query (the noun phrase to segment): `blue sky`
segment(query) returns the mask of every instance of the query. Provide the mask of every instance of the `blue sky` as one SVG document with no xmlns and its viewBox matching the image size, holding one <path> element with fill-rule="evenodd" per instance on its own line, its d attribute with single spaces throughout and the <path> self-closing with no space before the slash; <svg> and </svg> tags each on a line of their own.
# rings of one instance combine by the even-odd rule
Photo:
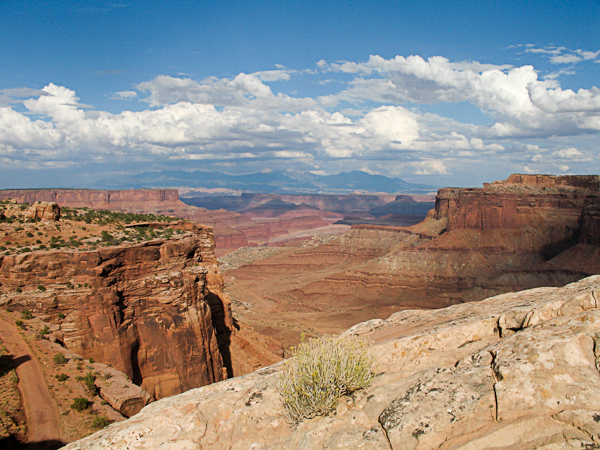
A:
<svg viewBox="0 0 600 450">
<path fill-rule="evenodd" d="M 0 188 L 84 185 L 123 174 L 162 169 L 213 170 L 235 174 L 272 170 L 308 171 L 326 174 L 357 170 L 442 186 L 474 186 L 518 172 L 566 174 L 600 172 L 600 4 L 596 1 L 559 2 L 435 1 L 317 1 L 313 2 L 259 1 L 200 2 L 132 1 L 0 1 Z"/>
</svg>

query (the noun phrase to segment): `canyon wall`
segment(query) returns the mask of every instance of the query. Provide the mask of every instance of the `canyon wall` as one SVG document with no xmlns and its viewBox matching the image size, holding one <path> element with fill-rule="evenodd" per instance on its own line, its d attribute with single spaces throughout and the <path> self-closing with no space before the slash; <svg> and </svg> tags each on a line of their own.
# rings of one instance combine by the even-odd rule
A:
<svg viewBox="0 0 600 450">
<path fill-rule="evenodd" d="M 504 181 L 489 184 L 477 189 L 440 189 L 432 214 L 419 224 L 409 227 L 355 226 L 341 237 L 314 248 L 304 248 L 280 254 L 226 273 L 234 279 L 229 289 L 234 299 L 260 295 L 275 302 L 274 309 L 288 321 L 305 320 L 299 326 L 311 326 L 318 333 L 339 331 L 357 322 L 375 317 L 383 318 L 395 311 L 410 308 L 438 308 L 467 301 L 474 301 L 502 293 L 541 286 L 560 286 L 600 272 L 600 184 L 597 176 L 564 177 L 515 175 Z M 254 316 L 249 313 L 245 320 L 251 321 Z M 259 323 L 249 322 L 260 330 Z M 318 319 L 319 313 L 328 319 Z"/>
<path fill-rule="evenodd" d="M 92 209 L 129 212 L 147 214 L 166 215 L 186 219 L 213 227 L 218 249 L 237 248 L 248 245 L 248 240 L 243 231 L 236 229 L 254 225 L 251 220 L 237 213 L 223 210 L 217 211 L 209 211 L 205 209 L 187 205 L 179 200 L 178 190 L 174 189 L 103 190 L 82 189 L 18 189 L 14 190 L 0 190 L 0 200 L 13 199 L 21 203 L 26 202 L 32 204 L 37 201 L 56 202 L 61 206 L 72 207 L 87 207 Z"/>
<path fill-rule="evenodd" d="M 32 204 L 37 201 L 56 202 L 61 206 L 74 207 L 88 207 L 93 209 L 173 216 L 213 227 L 218 252 L 222 254 L 249 245 L 263 245 L 273 238 L 303 230 L 308 230 L 327 226 L 338 220 L 341 216 L 329 213 L 323 214 L 318 211 L 314 214 L 289 214 L 267 223 L 239 213 L 222 209 L 212 210 L 186 204 L 179 200 L 178 190 L 174 189 L 105 190 L 77 189 L 20 189 L 16 190 L 0 190 L 0 200 L 11 199 Z"/>
<path fill-rule="evenodd" d="M 28 309 L 48 321 L 60 325 L 60 331 L 54 335 L 68 349 L 83 356 L 108 364 L 125 373 L 135 382 L 157 399 L 225 379 L 231 371 L 229 347 L 233 325 L 230 300 L 223 292 L 223 280 L 214 255 L 215 244 L 211 228 L 188 223 L 170 223 L 169 227 L 183 231 L 177 238 L 153 240 L 142 244 L 105 247 L 92 251 L 53 250 L 0 257 L 0 304 L 15 309 Z"/>
<path fill-rule="evenodd" d="M 152 448 L 290 450 L 321 449 L 386 449 L 390 450 L 477 449 L 517 450 L 597 449 L 600 442 L 600 355 L 598 349 L 600 342 L 600 276 L 594 276 L 561 288 L 539 288 L 431 311 L 409 310 L 397 313 L 384 320 L 373 320 L 351 327 L 344 335 L 362 335 L 375 344 L 369 351 L 375 360 L 373 380 L 369 386 L 339 400 L 332 413 L 293 424 L 287 420 L 278 387 L 283 365 L 277 364 L 245 376 L 191 391 L 150 404 L 137 415 L 68 446 L 65 450 L 124 448 L 141 450 Z"/>
</svg>

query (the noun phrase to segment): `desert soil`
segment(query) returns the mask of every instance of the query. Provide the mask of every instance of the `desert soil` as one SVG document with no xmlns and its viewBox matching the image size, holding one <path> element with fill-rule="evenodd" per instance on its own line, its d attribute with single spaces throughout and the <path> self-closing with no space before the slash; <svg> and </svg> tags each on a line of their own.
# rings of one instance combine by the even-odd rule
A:
<svg viewBox="0 0 600 450">
<path fill-rule="evenodd" d="M 353 307 L 338 305 L 330 299 L 335 297 L 334 293 L 325 293 L 313 303 L 309 304 L 301 302 L 285 293 L 294 289 L 300 289 L 304 286 L 336 272 L 335 268 L 314 271 L 296 271 L 293 266 L 285 276 L 269 273 L 267 265 L 263 271 L 255 271 L 249 276 L 244 267 L 258 261 L 277 257 L 277 262 L 286 261 L 286 255 L 291 255 L 308 247 L 316 247 L 340 236 L 326 234 L 313 236 L 298 243 L 296 247 L 249 247 L 241 248 L 226 257 L 219 258 L 221 270 L 225 278 L 225 292 L 231 297 L 233 314 L 237 320 L 249 325 L 259 332 L 281 343 L 289 355 L 289 350 L 297 345 L 303 335 L 307 337 L 314 337 L 326 334 L 337 334 L 356 324 L 376 317 L 387 318 L 400 308 L 378 305 L 357 305 Z"/>
<path fill-rule="evenodd" d="M 58 411 L 48 390 L 39 362 L 14 325 L 0 318 L 0 336 L 4 345 L 17 364 L 16 370 L 19 377 L 19 386 L 28 426 L 27 443 L 39 443 L 38 448 L 47 448 L 43 443 L 48 443 L 48 448 L 56 448 L 56 442 L 61 440 L 60 420 Z"/>
</svg>

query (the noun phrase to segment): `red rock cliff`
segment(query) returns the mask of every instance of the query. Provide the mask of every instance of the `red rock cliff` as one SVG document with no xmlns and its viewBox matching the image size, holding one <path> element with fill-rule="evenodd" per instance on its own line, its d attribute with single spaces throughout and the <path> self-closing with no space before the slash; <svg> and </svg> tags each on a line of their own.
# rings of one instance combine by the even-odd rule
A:
<svg viewBox="0 0 600 450">
<path fill-rule="evenodd" d="M 4 293 L 0 298 L 0 304 L 17 308 L 27 308 L 60 325 L 59 338 L 67 348 L 86 357 L 111 365 L 127 374 L 131 379 L 157 398 L 168 396 L 225 379 L 231 364 L 229 357 L 229 340 L 232 324 L 230 300 L 223 293 L 223 279 L 214 256 L 214 241 L 211 228 L 187 223 L 180 225 L 187 233 L 176 239 L 166 240 L 159 239 L 138 245 L 109 247 L 85 252 L 62 251 L 36 252 L 15 256 L 0 256 L 0 280 Z M 37 286 L 47 289 L 41 293 Z"/>
<path fill-rule="evenodd" d="M 600 176 L 572 176 L 526 175 L 513 174 L 506 180 L 485 184 L 483 188 L 462 189 L 452 188 L 439 189 L 433 216 L 436 220 L 447 219 L 447 231 L 465 229 L 472 229 L 486 231 L 497 229 L 523 230 L 529 228 L 551 231 L 550 242 L 577 240 L 582 243 L 598 243 L 600 224 L 597 213 L 600 196 Z"/>
<path fill-rule="evenodd" d="M 180 201 L 177 189 L 102 190 L 82 189 L 16 189 L 14 190 L 0 190 L 0 200 L 13 199 L 21 203 L 26 202 L 32 204 L 38 201 L 49 202 L 55 202 L 62 206 L 73 207 L 88 207 L 101 210 L 122 211 L 138 213 L 148 213 L 178 217 L 213 226 L 215 230 L 215 238 L 219 249 L 236 248 L 249 244 L 245 232 L 235 229 L 252 223 L 252 221 L 235 212 L 223 211 L 208 211 L 204 208 L 190 206 Z"/>
</svg>

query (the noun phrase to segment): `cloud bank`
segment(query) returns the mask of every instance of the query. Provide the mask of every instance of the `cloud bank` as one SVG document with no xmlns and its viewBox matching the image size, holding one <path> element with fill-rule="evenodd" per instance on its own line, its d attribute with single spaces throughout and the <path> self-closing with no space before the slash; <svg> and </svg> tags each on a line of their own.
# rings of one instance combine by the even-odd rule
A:
<svg viewBox="0 0 600 450">
<path fill-rule="evenodd" d="M 388 59 L 373 55 L 365 62 L 318 62 L 315 69 L 298 70 L 282 68 L 223 78 L 210 77 L 202 80 L 162 75 L 136 85 L 134 90 L 112 93 L 113 100 L 144 102 L 148 105 L 143 111 L 123 111 L 117 114 L 94 110 L 81 103 L 74 90 L 51 83 L 39 90 L 25 88 L 0 91 L 0 160 L 4 168 L 74 167 L 99 163 L 120 164 L 188 165 L 210 169 L 221 168 L 248 172 L 268 168 L 293 168 L 334 173 L 344 170 L 361 169 L 389 176 L 412 177 L 469 173 L 479 167 L 503 167 L 511 171 L 563 172 L 580 169 L 598 171 L 598 135 L 600 131 L 600 88 L 563 89 L 555 76 L 541 79 L 533 66 L 492 65 L 473 61 L 453 62 L 441 56 L 426 58 L 415 55 Z M 567 53 L 564 48 L 540 49 L 529 46 L 524 51 L 546 55 L 556 64 L 594 61 L 600 53 L 578 50 Z M 436 106 L 448 104 L 452 106 L 468 105 L 489 119 L 485 125 L 435 112 Z M 296 79 L 326 87 L 330 92 L 324 95 L 297 95 L 285 86 Z"/>
</svg>

